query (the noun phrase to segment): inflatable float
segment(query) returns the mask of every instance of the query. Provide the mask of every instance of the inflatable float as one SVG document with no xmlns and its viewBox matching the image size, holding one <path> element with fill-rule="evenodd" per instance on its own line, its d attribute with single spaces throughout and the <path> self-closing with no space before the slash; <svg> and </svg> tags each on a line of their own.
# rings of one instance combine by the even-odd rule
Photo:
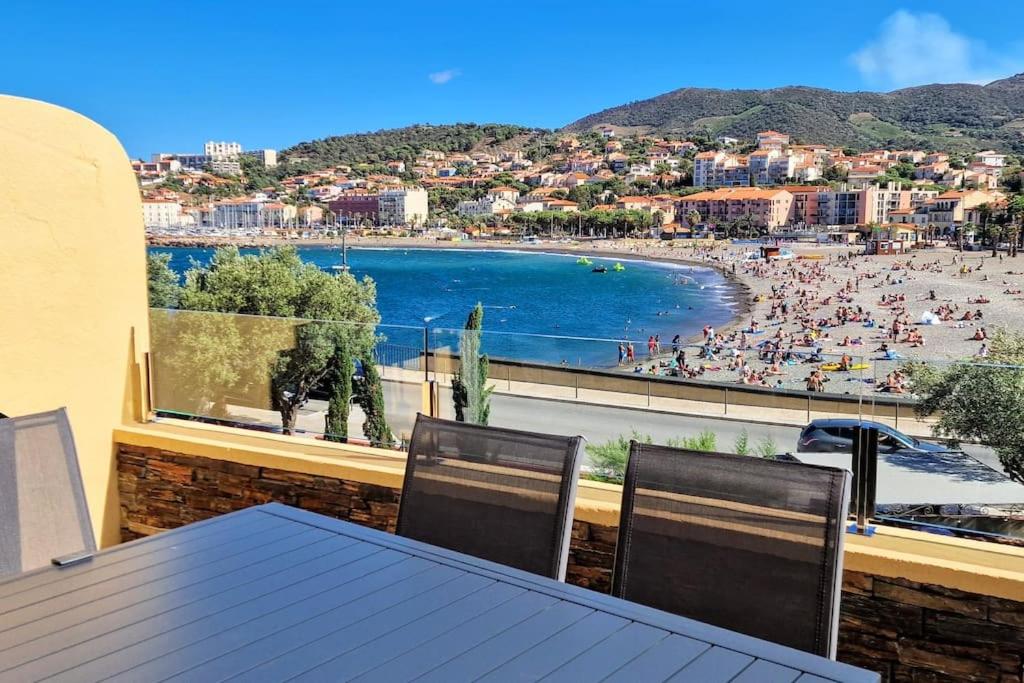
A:
<svg viewBox="0 0 1024 683">
<path fill-rule="evenodd" d="M 838 371 L 840 370 L 840 364 L 835 362 L 827 363 L 820 366 L 820 369 L 827 372 Z M 860 363 L 856 364 L 853 364 L 849 366 L 848 370 L 852 371 L 869 369 L 871 365 L 864 363 Z"/>
</svg>

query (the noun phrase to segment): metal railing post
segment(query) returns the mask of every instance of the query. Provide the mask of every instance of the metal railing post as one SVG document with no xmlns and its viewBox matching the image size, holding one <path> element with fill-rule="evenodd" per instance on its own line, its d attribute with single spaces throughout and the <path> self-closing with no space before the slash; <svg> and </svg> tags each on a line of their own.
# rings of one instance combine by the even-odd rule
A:
<svg viewBox="0 0 1024 683">
<path fill-rule="evenodd" d="M 852 495 L 853 513 L 856 523 L 850 528 L 860 534 L 868 535 L 872 533 L 870 522 L 875 513 L 877 478 L 878 429 L 860 426 L 855 430 L 852 449 L 853 489 Z"/>
</svg>

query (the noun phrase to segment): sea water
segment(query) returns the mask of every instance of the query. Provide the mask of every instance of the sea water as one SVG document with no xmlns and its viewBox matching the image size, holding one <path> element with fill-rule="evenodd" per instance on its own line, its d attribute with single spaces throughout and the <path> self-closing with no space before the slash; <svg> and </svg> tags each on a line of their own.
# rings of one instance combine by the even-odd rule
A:
<svg viewBox="0 0 1024 683">
<path fill-rule="evenodd" d="M 714 269 L 591 255 L 592 265 L 577 264 L 578 255 L 507 251 L 400 248 L 350 248 L 347 259 L 354 277 L 368 276 L 376 282 L 377 304 L 382 320 L 381 332 L 396 344 L 422 345 L 422 327 L 429 327 L 432 348 L 457 348 L 459 333 L 471 308 L 479 301 L 484 307 L 484 351 L 495 357 L 590 367 L 615 366 L 619 340 L 633 341 L 638 359 L 646 355 L 648 336 L 660 335 L 663 350 L 677 333 L 684 339 L 698 333 L 704 325 L 723 326 L 736 315 L 737 293 L 725 278 Z M 194 260 L 205 265 L 213 254 L 213 248 L 160 248 L 151 251 L 172 254 L 171 267 L 181 275 Z M 300 257 L 328 271 L 341 262 L 340 248 L 299 247 Z M 606 266 L 607 273 L 592 273 L 595 266 Z M 616 262 L 626 267 L 618 273 L 611 269 Z"/>
</svg>

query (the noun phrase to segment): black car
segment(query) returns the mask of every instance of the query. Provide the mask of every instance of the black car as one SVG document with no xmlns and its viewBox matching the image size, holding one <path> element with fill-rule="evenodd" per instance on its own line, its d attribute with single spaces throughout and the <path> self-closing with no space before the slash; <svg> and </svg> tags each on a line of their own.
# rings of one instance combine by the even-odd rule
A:
<svg viewBox="0 0 1024 683">
<path fill-rule="evenodd" d="M 917 454 L 959 452 L 942 445 L 921 440 L 902 433 L 886 425 L 877 422 L 853 419 L 821 419 L 813 421 L 802 430 L 798 440 L 797 451 L 807 453 L 825 453 L 834 452 L 851 453 L 854 433 L 858 426 L 876 428 L 879 433 L 879 453 Z"/>
</svg>

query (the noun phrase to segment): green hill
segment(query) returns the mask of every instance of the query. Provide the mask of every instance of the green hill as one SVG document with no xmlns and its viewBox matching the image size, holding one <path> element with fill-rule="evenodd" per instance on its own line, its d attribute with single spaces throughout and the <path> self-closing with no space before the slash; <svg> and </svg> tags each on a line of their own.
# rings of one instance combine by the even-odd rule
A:
<svg viewBox="0 0 1024 683">
<path fill-rule="evenodd" d="M 391 160 L 411 161 L 425 149 L 446 152 L 465 152 L 502 146 L 518 147 L 547 132 L 516 125 L 458 123 L 450 125 L 417 125 L 396 129 L 328 137 L 323 139 L 300 143 L 282 151 L 284 158 L 305 160 L 314 168 L 340 164 L 375 164 Z"/>
<path fill-rule="evenodd" d="M 605 124 L 658 133 L 727 135 L 751 140 L 756 132 L 772 128 L 787 133 L 799 141 L 860 148 L 883 146 L 920 146 L 955 150 L 985 147 L 1024 152 L 1024 73 L 983 86 L 964 84 L 939 84 L 904 89 L 886 93 L 833 91 L 825 89 L 795 86 L 764 90 L 730 90 L 683 88 L 649 99 L 614 107 L 585 117 L 564 128 L 577 133 Z"/>
</svg>

